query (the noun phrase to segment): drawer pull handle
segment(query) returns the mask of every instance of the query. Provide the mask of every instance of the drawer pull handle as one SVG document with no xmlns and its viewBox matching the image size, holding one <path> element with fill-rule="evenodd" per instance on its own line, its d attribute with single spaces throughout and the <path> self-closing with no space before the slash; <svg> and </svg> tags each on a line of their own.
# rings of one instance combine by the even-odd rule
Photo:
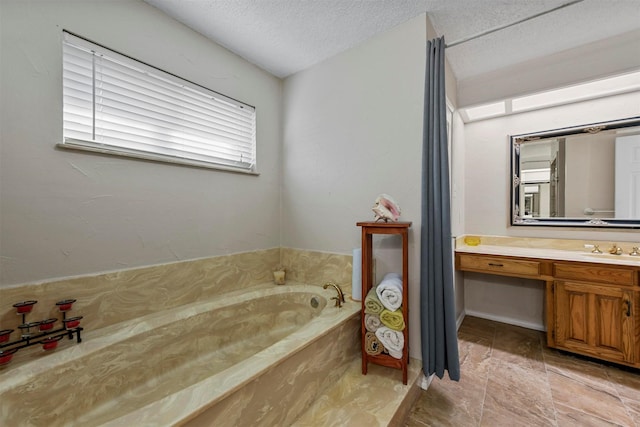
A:
<svg viewBox="0 0 640 427">
<path fill-rule="evenodd" d="M 489 262 L 488 265 L 491 266 L 498 267 L 502 267 L 505 266 L 501 263 L 495 263 Z"/>
</svg>

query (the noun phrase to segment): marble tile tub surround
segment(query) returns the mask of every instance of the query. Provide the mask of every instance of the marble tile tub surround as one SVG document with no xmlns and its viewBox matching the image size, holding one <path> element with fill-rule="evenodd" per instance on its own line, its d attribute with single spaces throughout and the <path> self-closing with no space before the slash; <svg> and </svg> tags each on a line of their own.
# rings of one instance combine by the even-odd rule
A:
<svg viewBox="0 0 640 427">
<path fill-rule="evenodd" d="M 384 427 L 403 427 L 414 403 L 422 391 L 417 383 L 422 376 L 422 365 L 420 360 L 411 359 L 408 368 L 408 385 L 403 385 L 401 379 L 401 371 L 378 365 L 370 365 L 366 377 L 361 374 L 361 360 L 358 358 L 348 363 L 348 368 L 340 380 L 327 389 L 323 395 L 314 401 L 304 414 L 293 423 L 291 427 Z"/>
<path fill-rule="evenodd" d="M 352 255 L 338 254 L 287 248 L 270 249 L 119 271 L 50 281 L 5 288 L 0 287 L 0 329 L 15 329 L 20 322 L 12 303 L 28 300 L 38 300 L 32 312 L 28 316 L 27 321 L 36 321 L 52 317 L 61 318 L 55 303 L 66 298 L 78 299 L 69 315 L 83 315 L 82 326 L 88 330 L 94 330 L 221 294 L 273 281 L 272 272 L 275 266 L 282 265 L 287 269 L 287 281 L 295 281 L 320 286 L 330 280 L 340 284 L 347 296 L 351 289 Z"/>
<path fill-rule="evenodd" d="M 352 268 L 352 255 L 348 255 L 288 248 L 281 248 L 281 263 L 287 270 L 287 280 L 291 280 L 316 285 L 322 285 L 330 280 L 340 285 L 345 294 L 351 294 Z"/>
<path fill-rule="evenodd" d="M 139 268 L 101 274 L 63 279 L 47 282 L 0 289 L 0 329 L 16 328 L 20 321 L 12 305 L 16 302 L 27 300 L 38 300 L 32 312 L 28 316 L 27 321 L 37 321 L 52 317 L 60 318 L 56 305 L 57 301 L 68 298 L 78 299 L 69 315 L 83 315 L 82 326 L 88 330 L 94 330 L 114 324 L 211 297 L 220 294 L 272 281 L 272 269 L 280 263 L 280 248 L 271 249 Z"/>
<path fill-rule="evenodd" d="M 360 346 L 359 338 L 360 318 L 357 314 L 284 361 L 279 366 L 269 370 L 262 376 L 248 383 L 235 393 L 183 425 L 190 427 L 210 426 L 225 427 L 248 426 L 288 426 L 318 400 L 324 397 L 323 393 L 334 385 L 343 381 L 345 373 L 359 354 Z M 348 302 L 349 307 L 358 307 L 356 302 Z M 133 419 L 131 425 L 138 425 Z M 335 307 L 327 307 L 330 311 Z"/>
<path fill-rule="evenodd" d="M 126 328 L 111 327 L 89 332 L 90 340 L 65 352 L 53 353 L 48 364 L 24 365 L 0 381 L 0 418 L 12 425 L 45 425 L 66 425 L 72 418 L 79 426 L 101 424 L 118 415 L 128 414 L 111 421 L 106 425 L 172 425 L 179 420 L 185 421 L 201 412 L 219 413 L 221 408 L 231 408 L 222 419 L 230 422 L 215 425 L 255 425 L 256 418 L 267 416 L 262 410 L 266 401 L 272 402 L 268 417 L 295 417 L 309 402 L 299 402 L 298 397 L 312 400 L 323 388 L 337 380 L 348 360 L 353 360 L 358 353 L 359 304 L 349 301 L 339 310 L 326 303 L 332 292 L 300 283 L 289 286 L 259 286 L 250 291 L 233 292 L 225 296 L 150 315 Z M 310 320 L 304 310 L 310 295 L 319 295 L 324 299 L 323 309 Z M 235 360 L 282 334 L 283 338 L 239 363 Z M 235 321 L 233 338 L 225 332 L 224 327 Z M 249 313 L 238 320 L 233 313 L 239 310 Z M 254 383 L 263 388 L 258 392 L 248 385 Z M 297 324 L 302 327 L 289 334 L 288 330 Z M 293 308 L 297 300 L 301 318 Z M 209 327 L 218 330 L 221 334 L 210 334 Z M 67 396 L 61 402 L 50 396 Z M 295 384 L 300 392 L 288 393 Z M 287 375 L 293 375 L 288 381 L 280 381 Z M 245 323 L 247 317 L 253 317 L 253 322 Z M 185 329 L 191 330 L 188 334 L 178 333 Z M 28 402 L 21 401 L 28 392 Z M 290 359 L 299 360 L 291 366 Z M 215 375 L 215 368 L 223 369 Z M 304 377 L 309 381 L 297 382 Z"/>
<path fill-rule="evenodd" d="M 628 255 L 634 247 L 640 246 L 640 234 L 635 242 L 620 242 L 596 240 L 560 239 L 475 235 L 464 235 L 456 238 L 456 251 L 462 252 L 529 257 L 548 259 L 559 259 L 573 261 L 591 262 L 628 265 L 640 265 L 640 256 L 636 257 Z M 612 255 L 607 252 L 615 243 L 624 250 L 622 255 Z M 476 246 L 472 246 L 465 243 L 465 238 L 480 238 L 480 243 Z M 592 247 L 585 247 L 585 245 L 598 245 L 603 254 L 591 254 Z"/>
<path fill-rule="evenodd" d="M 278 287 L 273 284 L 272 272 L 275 266 L 284 264 L 287 269 L 287 282 L 295 284 L 294 278 L 302 278 L 306 284 L 318 286 L 330 280 L 340 283 L 345 291 L 350 290 L 351 274 L 351 256 L 301 250 L 276 248 L 273 249 L 122 271 L 8 288 L 0 288 L 0 326 L 13 328 L 20 320 L 11 304 L 15 302 L 34 298 L 39 301 L 28 321 L 57 316 L 55 301 L 71 297 L 78 299 L 72 313 L 84 315 L 83 324 L 85 328 L 84 339 L 82 345 L 68 344 L 54 352 L 43 353 L 38 347 L 22 350 L 18 358 L 1 370 L 9 378 L 18 379 L 20 372 L 32 372 L 34 368 L 47 369 L 54 359 L 65 360 L 80 353 L 94 351 L 96 345 L 105 340 L 121 339 L 132 328 L 139 331 L 142 319 L 154 318 L 205 301 L 222 294 L 239 295 L 250 289 Z M 359 340 L 348 339 L 355 347 L 343 346 L 342 350 L 349 349 L 350 358 L 359 351 Z M 336 381 L 337 370 L 330 375 L 321 374 L 323 385 Z M 359 329 L 359 319 L 353 318 L 354 335 Z M 31 364 L 44 356 L 47 356 L 47 363 Z M 354 306 L 353 313 L 359 313 L 359 303 L 348 303 Z M 335 337 L 327 334 L 332 346 L 336 343 Z M 321 291 L 331 294 L 331 290 Z"/>
</svg>

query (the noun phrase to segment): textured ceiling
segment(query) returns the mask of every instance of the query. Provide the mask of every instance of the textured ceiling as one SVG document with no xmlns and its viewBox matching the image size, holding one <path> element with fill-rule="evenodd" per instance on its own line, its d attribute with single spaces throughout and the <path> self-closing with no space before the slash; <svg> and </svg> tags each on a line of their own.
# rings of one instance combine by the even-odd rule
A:
<svg viewBox="0 0 640 427">
<path fill-rule="evenodd" d="M 285 77 L 359 44 L 377 33 L 383 32 L 422 13 L 428 13 L 438 35 L 444 35 L 448 44 L 489 30 L 516 22 L 571 2 L 568 0 L 144 0 L 177 20 L 278 77 Z M 640 29 L 640 0 L 583 0 L 583 1 L 448 49 L 447 56 L 457 78 L 464 79 L 618 35 L 627 32 Z"/>
</svg>

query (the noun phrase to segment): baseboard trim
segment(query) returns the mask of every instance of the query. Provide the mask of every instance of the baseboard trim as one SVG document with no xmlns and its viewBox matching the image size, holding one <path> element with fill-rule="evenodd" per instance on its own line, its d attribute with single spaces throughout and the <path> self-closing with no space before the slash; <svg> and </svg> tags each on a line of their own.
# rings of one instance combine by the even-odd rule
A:
<svg viewBox="0 0 640 427">
<path fill-rule="evenodd" d="M 463 309 L 458 317 L 456 321 L 456 331 L 458 331 L 459 330 L 464 319 L 466 315 L 466 311 Z"/>
<path fill-rule="evenodd" d="M 467 315 L 508 324 L 518 326 L 529 329 L 541 331 L 546 331 L 546 327 L 542 324 L 531 322 L 523 321 L 518 319 L 514 319 L 509 317 L 486 313 L 465 309 L 464 313 Z"/>
<path fill-rule="evenodd" d="M 422 372 L 422 375 L 418 384 L 420 388 L 426 391 L 429 387 L 434 378 L 435 374 L 432 374 L 428 377 L 424 375 L 424 372 Z"/>
</svg>

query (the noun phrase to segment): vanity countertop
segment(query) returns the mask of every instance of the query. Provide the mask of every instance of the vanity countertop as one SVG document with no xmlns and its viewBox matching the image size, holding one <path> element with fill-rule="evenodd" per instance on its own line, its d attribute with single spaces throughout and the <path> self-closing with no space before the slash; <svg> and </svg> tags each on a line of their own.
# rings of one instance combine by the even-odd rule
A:
<svg viewBox="0 0 640 427">
<path fill-rule="evenodd" d="M 462 253 L 509 256 L 528 258 L 597 263 L 640 267 L 640 256 L 634 256 L 628 255 L 632 248 L 639 245 L 629 242 L 625 242 L 617 244 L 625 251 L 622 255 L 614 255 L 607 252 L 612 245 L 611 242 L 573 240 L 531 238 L 517 238 L 497 236 L 478 236 L 481 244 L 474 246 L 465 244 L 465 236 L 457 237 L 455 252 Z M 592 253 L 592 247 L 585 248 L 584 245 L 594 245 L 599 245 L 602 254 Z"/>
</svg>

